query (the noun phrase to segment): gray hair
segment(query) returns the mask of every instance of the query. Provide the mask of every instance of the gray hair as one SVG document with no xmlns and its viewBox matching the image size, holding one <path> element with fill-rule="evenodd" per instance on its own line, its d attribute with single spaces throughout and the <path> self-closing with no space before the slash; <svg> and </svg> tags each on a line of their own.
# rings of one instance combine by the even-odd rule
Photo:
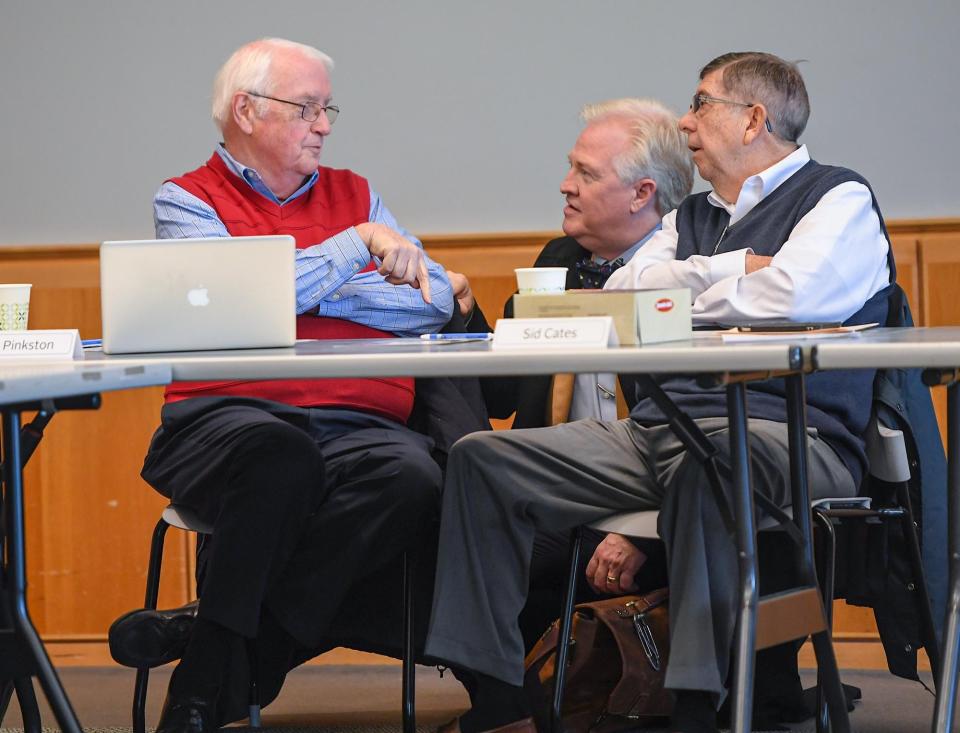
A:
<svg viewBox="0 0 960 733">
<path fill-rule="evenodd" d="M 763 52 L 730 52 L 713 59 L 700 71 L 700 79 L 715 71 L 720 71 L 723 87 L 727 93 L 740 97 L 739 101 L 762 104 L 766 107 L 773 132 L 789 142 L 796 142 L 805 129 L 810 112 L 810 104 L 804 81 L 795 63 L 788 62 L 772 54 Z"/>
<path fill-rule="evenodd" d="M 212 118 L 222 132 L 230 117 L 233 97 L 239 91 L 255 91 L 262 94 L 272 94 L 274 85 L 271 75 L 271 63 L 275 51 L 294 51 L 309 59 L 321 62 L 329 72 L 333 67 L 333 60 L 328 56 L 314 47 L 280 38 L 265 38 L 245 44 L 235 51 L 217 73 L 214 81 L 212 99 Z M 256 100 L 258 114 L 262 112 L 265 101 Z"/>
<path fill-rule="evenodd" d="M 612 164 L 623 183 L 629 184 L 643 178 L 653 179 L 656 184 L 656 206 L 661 216 L 675 209 L 690 192 L 693 184 L 693 166 L 685 137 L 679 129 L 678 118 L 659 101 L 637 98 L 623 98 L 583 106 L 581 118 L 588 124 L 614 118 L 623 119 L 627 124 L 631 141 L 630 150 L 616 158 Z"/>
</svg>

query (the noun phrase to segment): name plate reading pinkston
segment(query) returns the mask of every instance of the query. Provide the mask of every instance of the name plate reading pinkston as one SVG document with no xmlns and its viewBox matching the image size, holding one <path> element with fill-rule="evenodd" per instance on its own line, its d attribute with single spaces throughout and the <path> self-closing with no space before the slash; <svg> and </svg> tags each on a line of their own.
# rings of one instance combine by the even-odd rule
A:
<svg viewBox="0 0 960 733">
<path fill-rule="evenodd" d="M 83 360 L 83 351 L 78 329 L 70 330 L 46 330 L 0 331 L 0 360 L 7 362 L 17 361 L 54 360 Z"/>
<path fill-rule="evenodd" d="M 610 316 L 596 317 L 550 318 L 518 318 L 497 320 L 492 345 L 493 349 L 557 348 L 562 347 L 605 348 L 618 345 L 617 333 Z"/>
</svg>

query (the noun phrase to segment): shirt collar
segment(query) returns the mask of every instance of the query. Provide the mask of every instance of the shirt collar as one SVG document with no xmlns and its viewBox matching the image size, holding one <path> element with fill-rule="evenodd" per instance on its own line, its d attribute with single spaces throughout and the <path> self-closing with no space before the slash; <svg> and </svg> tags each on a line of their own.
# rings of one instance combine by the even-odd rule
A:
<svg viewBox="0 0 960 733">
<path fill-rule="evenodd" d="M 254 169 L 239 162 L 228 152 L 223 143 L 220 143 L 217 148 L 217 152 L 227 167 L 236 175 L 248 184 L 255 191 L 274 203 L 282 206 L 294 200 L 308 191 L 315 183 L 318 177 L 318 172 L 314 171 L 308 178 L 301 187 L 296 190 L 293 194 L 283 201 L 276 196 L 263 181 L 259 173 Z"/>
<path fill-rule="evenodd" d="M 621 254 L 617 259 L 622 259 L 626 265 L 631 259 L 650 238 L 661 229 L 661 224 L 659 221 L 656 226 L 652 229 L 639 241 Z M 591 259 L 598 264 L 603 264 L 609 261 L 594 254 Z"/>
<path fill-rule="evenodd" d="M 708 201 L 716 207 L 725 209 L 730 215 L 730 227 L 748 214 L 751 210 L 808 162 L 810 158 L 806 145 L 801 145 L 799 148 L 772 166 L 745 179 L 736 202 L 732 204 L 723 199 L 712 190 L 708 195 Z"/>
</svg>

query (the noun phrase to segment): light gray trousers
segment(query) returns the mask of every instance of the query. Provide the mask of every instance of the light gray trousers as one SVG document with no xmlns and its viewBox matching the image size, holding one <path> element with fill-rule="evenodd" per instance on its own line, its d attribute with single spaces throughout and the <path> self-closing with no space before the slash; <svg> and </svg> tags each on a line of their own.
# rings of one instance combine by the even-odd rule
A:
<svg viewBox="0 0 960 733">
<path fill-rule="evenodd" d="M 670 590 L 670 654 L 666 682 L 667 688 L 711 691 L 723 698 L 736 622 L 739 576 L 734 539 L 726 530 L 702 465 L 689 454 L 667 426 L 643 427 L 628 419 L 615 422 L 584 420 L 548 428 L 476 433 L 459 440 L 450 454 L 444 488 L 437 576 L 426 654 L 517 685 L 522 685 L 524 650 L 517 619 L 525 601 L 535 532 L 538 528 L 567 529 L 622 511 L 660 509 L 659 532 L 666 544 Z M 790 502 L 787 426 L 775 421 L 749 420 L 752 484 L 782 507 Z M 852 477 L 836 453 L 810 430 L 808 476 L 811 498 L 856 494 Z M 729 433 L 726 417 L 696 420 L 723 456 L 729 456 Z"/>
</svg>

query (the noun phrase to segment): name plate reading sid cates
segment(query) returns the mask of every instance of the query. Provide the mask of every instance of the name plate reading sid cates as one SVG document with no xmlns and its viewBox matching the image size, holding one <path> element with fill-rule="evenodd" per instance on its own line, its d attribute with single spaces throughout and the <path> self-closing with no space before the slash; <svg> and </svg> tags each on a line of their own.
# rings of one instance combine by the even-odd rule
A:
<svg viewBox="0 0 960 733">
<path fill-rule="evenodd" d="M 0 331 L 0 360 L 6 361 L 63 360 L 83 360 L 83 351 L 78 329 L 71 330 L 38 330 L 16 331 Z"/>
<path fill-rule="evenodd" d="M 501 319 L 497 321 L 492 344 L 492 349 L 556 348 L 562 347 L 605 348 L 618 345 L 617 333 L 613 325 L 613 319 L 608 316 L 598 317 L 551 318 L 527 318 Z"/>
<path fill-rule="evenodd" d="M 645 344 L 676 340 L 686 340 L 692 337 L 691 297 L 689 289 L 653 289 L 649 290 L 569 290 L 562 293 L 530 295 L 518 294 L 513 297 L 514 315 L 519 318 L 553 317 L 558 318 L 611 315 L 621 344 Z"/>
</svg>

